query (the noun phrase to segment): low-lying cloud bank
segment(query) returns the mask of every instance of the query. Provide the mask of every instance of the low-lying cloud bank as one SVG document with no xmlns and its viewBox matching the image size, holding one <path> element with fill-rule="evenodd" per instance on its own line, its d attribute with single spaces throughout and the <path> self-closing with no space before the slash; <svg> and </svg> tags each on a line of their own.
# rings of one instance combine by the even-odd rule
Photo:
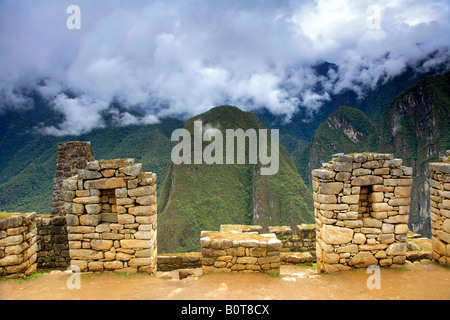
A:
<svg viewBox="0 0 450 320">
<path fill-rule="evenodd" d="M 52 107 L 65 115 L 65 123 L 41 129 L 46 133 L 55 135 L 84 133 L 102 125 L 101 116 L 113 100 L 126 108 L 137 107 L 145 112 L 145 118 L 136 118 L 130 113 L 111 114 L 120 124 L 155 123 L 159 117 L 167 115 L 188 117 L 205 111 L 216 105 L 231 104 L 250 110 L 266 107 L 274 114 L 290 117 L 302 105 L 315 110 L 333 94 L 349 88 L 363 96 L 366 89 L 374 86 L 381 77 L 386 80 L 401 73 L 407 65 L 414 65 L 427 58 L 424 69 L 450 61 L 450 5 L 446 0 L 426 1 L 323 1 L 220 1 L 216 0 L 178 1 L 155 1 L 75 0 L 81 11 L 81 30 L 69 30 L 66 26 L 68 2 L 59 0 L 34 1 L 30 0 L 0 2 L 0 30 L 9 30 L 0 34 L 0 112 L 9 108 L 22 109 L 34 107 L 26 94 L 35 89 Z M 330 70 L 326 76 L 316 74 L 312 67 L 320 60 L 336 64 L 339 68 Z M 316 91 L 318 83 L 323 90 Z"/>
</svg>

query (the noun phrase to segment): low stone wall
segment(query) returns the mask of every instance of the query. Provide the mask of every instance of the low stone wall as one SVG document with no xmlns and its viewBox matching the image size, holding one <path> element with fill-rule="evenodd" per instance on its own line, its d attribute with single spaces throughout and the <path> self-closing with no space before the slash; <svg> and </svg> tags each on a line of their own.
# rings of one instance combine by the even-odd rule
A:
<svg viewBox="0 0 450 320">
<path fill-rule="evenodd" d="M 201 252 L 193 252 L 191 253 L 184 253 L 162 254 L 157 256 L 157 271 L 170 271 L 180 269 L 185 269 L 202 268 L 202 257 Z"/>
<path fill-rule="evenodd" d="M 77 176 L 64 180 L 63 186 L 66 203 L 64 207 L 66 217 L 71 265 L 76 265 L 83 271 L 111 271 L 132 273 L 137 272 L 156 273 L 156 226 L 157 222 L 156 205 L 156 174 L 141 172 L 142 164 L 134 164 L 134 159 L 117 159 L 112 160 L 93 161 L 87 163 L 87 170 L 80 170 Z"/>
<path fill-rule="evenodd" d="M 69 250 L 68 243 L 66 225 L 66 218 L 63 216 L 36 216 L 37 236 L 37 243 L 38 247 L 37 258 L 37 269 L 62 268 L 67 268 L 70 264 Z"/>
<path fill-rule="evenodd" d="M 261 234 L 241 233 L 237 233 L 203 232 L 200 240 L 202 251 L 202 268 L 204 273 L 219 272 L 261 272 L 279 274 L 280 270 L 280 252 L 282 244 L 280 240 L 276 238 L 274 234 L 265 235 Z"/>
<path fill-rule="evenodd" d="M 21 214 L 5 219 L 0 220 L 0 276 L 11 275 L 28 275 L 36 271 L 36 254 L 37 250 L 36 223 L 35 218 L 37 213 L 33 213 Z"/>
<path fill-rule="evenodd" d="M 408 230 L 409 212 L 412 177 L 412 168 L 402 166 L 402 159 L 394 159 L 394 155 L 388 154 L 366 153 L 349 155 L 339 154 L 333 155 L 332 161 L 323 165 L 323 168 L 312 171 L 315 213 L 317 230 L 317 262 L 319 272 L 331 273 L 356 267 L 366 267 L 370 265 L 391 266 L 402 266 L 406 260 L 406 238 Z"/>
<path fill-rule="evenodd" d="M 446 266 L 450 266 L 450 151 L 447 151 L 447 156 L 441 159 L 441 163 L 429 163 L 430 174 L 430 178 L 429 182 L 430 186 L 430 208 L 432 239 L 432 256 L 434 260 Z"/>
<path fill-rule="evenodd" d="M 230 224 L 220 225 L 220 232 L 225 233 L 239 232 L 244 233 L 262 233 L 263 229 L 262 226 L 258 225 L 246 225 Z"/>
<path fill-rule="evenodd" d="M 297 235 L 293 234 L 292 230 L 290 226 L 285 226 L 277 227 L 273 226 L 269 227 L 269 233 L 275 233 L 276 237 L 281 240 L 282 244 L 281 252 L 313 252 L 315 257 L 316 243 L 316 228 L 315 224 L 303 224 L 301 225 L 297 225 Z"/>
</svg>

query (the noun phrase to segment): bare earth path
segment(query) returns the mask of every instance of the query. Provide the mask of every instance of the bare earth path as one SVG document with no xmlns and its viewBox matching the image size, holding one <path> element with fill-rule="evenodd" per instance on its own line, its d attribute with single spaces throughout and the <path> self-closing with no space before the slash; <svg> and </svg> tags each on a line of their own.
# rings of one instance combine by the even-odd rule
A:
<svg viewBox="0 0 450 320">
<path fill-rule="evenodd" d="M 279 277 L 262 274 L 209 274 L 192 279 L 174 280 L 145 275 L 87 274 L 81 276 L 81 289 L 67 289 L 67 280 L 70 275 L 66 272 L 54 272 L 45 274 L 35 279 L 20 281 L 11 279 L 0 281 L 0 300 L 43 299 L 60 300 L 75 299 L 88 300 L 93 299 L 122 300 L 219 300 L 286 300 L 309 299 L 426 299 L 450 300 L 450 270 L 435 263 L 421 264 L 408 263 L 406 268 L 399 270 L 381 268 L 381 289 L 369 289 L 366 284 L 371 274 L 366 273 L 366 269 L 362 269 L 330 275 L 318 275 L 315 269 L 295 266 L 283 266 Z"/>
</svg>

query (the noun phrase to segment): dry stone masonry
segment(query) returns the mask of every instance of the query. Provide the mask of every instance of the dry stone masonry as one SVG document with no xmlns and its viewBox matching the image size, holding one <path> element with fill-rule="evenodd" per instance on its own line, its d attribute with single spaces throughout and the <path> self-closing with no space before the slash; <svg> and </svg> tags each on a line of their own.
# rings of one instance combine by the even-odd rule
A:
<svg viewBox="0 0 450 320">
<path fill-rule="evenodd" d="M 35 272 L 37 267 L 36 262 L 37 243 L 36 242 L 36 224 L 35 219 L 36 213 L 19 214 L 5 219 L 0 220 L 0 276 L 11 275 L 29 275 Z"/>
<path fill-rule="evenodd" d="M 63 180 L 78 174 L 78 170 L 85 169 L 88 161 L 94 161 L 94 157 L 90 142 L 74 141 L 62 142 L 58 144 L 55 176 L 53 196 L 52 209 L 51 213 L 54 215 L 61 215 L 65 200 L 62 188 Z"/>
<path fill-rule="evenodd" d="M 69 250 L 67 237 L 66 220 L 64 216 L 57 216 L 42 215 L 36 216 L 37 236 L 37 243 L 38 247 L 37 256 L 37 268 L 40 269 L 63 268 L 67 268 L 70 264 Z"/>
<path fill-rule="evenodd" d="M 370 265 L 389 266 L 400 266 L 405 263 L 407 247 L 406 243 L 408 227 L 412 178 L 412 168 L 402 166 L 402 159 L 395 159 L 392 154 L 363 153 L 359 154 L 335 154 L 330 162 L 323 165 L 321 169 L 312 170 L 315 213 L 317 232 L 317 263 L 319 272 L 332 273 L 357 267 L 366 267 Z"/>
<path fill-rule="evenodd" d="M 450 266 L 450 150 L 448 150 L 445 157 L 441 158 L 441 162 L 433 163 L 429 163 L 430 175 L 429 183 L 430 187 L 430 208 L 432 239 L 432 256 L 434 260 L 446 266 Z"/>
<path fill-rule="evenodd" d="M 86 170 L 79 170 L 78 175 L 64 180 L 63 187 L 65 200 L 64 211 L 67 224 L 69 251 L 72 265 L 76 265 L 83 271 L 111 271 L 133 273 L 138 272 L 155 273 L 157 265 L 156 258 L 157 253 L 156 240 L 157 236 L 156 193 L 156 175 L 152 173 L 146 173 L 141 171 L 142 164 L 134 164 L 134 159 L 118 159 L 112 160 L 91 161 L 87 163 Z"/>
<path fill-rule="evenodd" d="M 263 272 L 273 274 L 280 274 L 280 252 L 282 244 L 280 240 L 276 238 L 275 234 L 260 234 L 257 232 L 211 232 L 203 231 L 202 236 L 200 240 L 202 253 L 202 265 L 203 273 L 220 272 Z"/>
</svg>

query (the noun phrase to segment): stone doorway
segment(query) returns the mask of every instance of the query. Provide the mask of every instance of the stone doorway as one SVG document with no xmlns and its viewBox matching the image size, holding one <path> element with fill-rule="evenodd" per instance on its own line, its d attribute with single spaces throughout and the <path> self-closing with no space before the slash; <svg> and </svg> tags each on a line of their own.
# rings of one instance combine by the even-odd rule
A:
<svg viewBox="0 0 450 320">
<path fill-rule="evenodd" d="M 366 267 L 370 265 L 389 266 L 402 266 L 406 259 L 406 237 L 408 229 L 410 199 L 412 179 L 412 170 L 402 165 L 402 159 L 396 159 L 390 154 L 364 153 L 347 155 L 341 154 L 335 154 L 330 162 L 323 165 L 322 169 L 312 170 L 317 234 L 317 260 L 319 272 L 331 273 L 358 267 Z"/>
</svg>

